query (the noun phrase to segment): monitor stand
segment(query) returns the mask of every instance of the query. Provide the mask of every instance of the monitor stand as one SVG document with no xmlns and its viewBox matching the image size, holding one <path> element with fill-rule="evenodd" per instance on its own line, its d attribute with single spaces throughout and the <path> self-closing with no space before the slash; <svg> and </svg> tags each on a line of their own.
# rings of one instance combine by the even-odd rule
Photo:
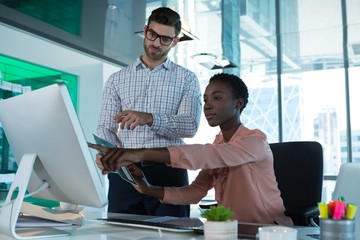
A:
<svg viewBox="0 0 360 240">
<path fill-rule="evenodd" d="M 31 239 L 51 237 L 60 236 L 66 236 L 70 234 L 68 232 L 49 227 L 43 228 L 28 228 L 16 229 L 16 225 L 23 201 L 25 195 L 32 171 L 35 161 L 38 160 L 36 152 L 32 154 L 24 154 L 19 165 L 14 179 L 2 208 L 0 208 L 0 234 L 4 234 L 17 239 Z M 16 191 L 18 192 L 16 197 Z"/>
</svg>

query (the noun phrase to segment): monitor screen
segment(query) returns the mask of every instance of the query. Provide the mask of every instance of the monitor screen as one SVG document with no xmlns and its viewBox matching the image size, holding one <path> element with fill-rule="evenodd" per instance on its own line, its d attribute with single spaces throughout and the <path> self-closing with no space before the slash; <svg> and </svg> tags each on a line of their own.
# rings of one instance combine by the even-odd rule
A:
<svg viewBox="0 0 360 240">
<path fill-rule="evenodd" d="M 34 192 L 45 180 L 49 185 L 49 187 L 35 195 L 36 197 L 70 203 L 80 205 L 100 208 L 107 204 L 107 199 L 104 184 L 104 180 L 96 166 L 94 158 L 89 149 L 79 121 L 65 84 L 55 84 L 31 92 L 0 101 L 0 120 L 16 161 L 18 165 L 25 154 L 37 154 L 27 188 L 28 192 Z"/>
</svg>

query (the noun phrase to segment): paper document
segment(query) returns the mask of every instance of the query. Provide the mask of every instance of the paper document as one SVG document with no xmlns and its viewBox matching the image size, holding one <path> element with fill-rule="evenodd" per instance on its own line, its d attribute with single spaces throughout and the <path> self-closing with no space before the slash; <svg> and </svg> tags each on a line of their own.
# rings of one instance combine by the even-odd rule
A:
<svg viewBox="0 0 360 240">
<path fill-rule="evenodd" d="M 22 219 L 20 216 L 18 219 L 17 227 L 32 227 L 30 226 L 39 227 L 51 225 L 56 225 L 67 226 L 69 225 L 80 226 L 83 224 L 84 218 L 81 212 L 60 210 L 48 208 L 40 206 L 25 202 L 24 201 L 21 207 Z M 79 207 L 79 210 L 84 208 Z"/>
<path fill-rule="evenodd" d="M 127 167 L 124 166 L 114 172 L 119 174 L 124 180 L 130 183 L 135 186 L 137 185 L 135 180 L 131 174 Z M 101 138 L 95 134 L 93 134 L 94 139 L 96 144 L 106 147 L 110 148 L 114 148 L 117 147 L 116 145 L 105 140 Z"/>
<path fill-rule="evenodd" d="M 32 216 L 24 215 L 20 215 L 16 224 L 16 228 L 25 228 L 44 227 L 62 227 L 73 226 L 73 224 L 69 223 L 51 220 L 41 218 Z"/>
</svg>

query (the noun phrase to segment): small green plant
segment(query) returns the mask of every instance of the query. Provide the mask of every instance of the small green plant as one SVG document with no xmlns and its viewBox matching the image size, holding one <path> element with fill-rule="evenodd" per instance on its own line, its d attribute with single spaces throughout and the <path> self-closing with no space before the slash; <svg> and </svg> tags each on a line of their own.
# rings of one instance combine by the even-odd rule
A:
<svg viewBox="0 0 360 240">
<path fill-rule="evenodd" d="M 229 208 L 225 208 L 227 207 L 220 205 L 218 206 L 211 206 L 210 209 L 208 209 L 202 212 L 201 215 L 201 216 L 205 218 L 209 221 L 229 221 L 233 215 L 233 211 Z"/>
</svg>

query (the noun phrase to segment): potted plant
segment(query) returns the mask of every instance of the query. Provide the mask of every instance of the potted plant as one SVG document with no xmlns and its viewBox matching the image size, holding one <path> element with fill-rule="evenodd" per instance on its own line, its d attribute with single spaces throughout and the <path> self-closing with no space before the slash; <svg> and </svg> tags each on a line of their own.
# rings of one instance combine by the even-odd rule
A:
<svg viewBox="0 0 360 240">
<path fill-rule="evenodd" d="M 201 216 L 206 219 L 204 226 L 204 238 L 207 240 L 213 240 L 211 239 L 217 240 L 234 239 L 238 239 L 237 232 L 238 234 L 238 227 L 237 220 L 232 220 L 233 212 L 231 209 L 221 205 L 216 206 L 212 206 L 208 209 L 202 212 Z"/>
</svg>

